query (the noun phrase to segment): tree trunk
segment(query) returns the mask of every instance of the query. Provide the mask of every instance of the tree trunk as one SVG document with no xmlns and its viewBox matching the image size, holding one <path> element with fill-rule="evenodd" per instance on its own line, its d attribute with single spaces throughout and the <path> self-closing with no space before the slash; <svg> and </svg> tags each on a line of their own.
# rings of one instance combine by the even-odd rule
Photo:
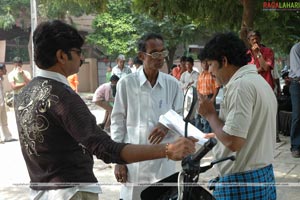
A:
<svg viewBox="0 0 300 200">
<path fill-rule="evenodd" d="M 241 2 L 243 6 L 243 13 L 241 27 L 240 34 L 240 38 L 245 42 L 246 46 L 249 46 L 248 42 L 247 37 L 248 32 L 253 29 L 254 20 L 255 8 L 255 0 L 241 0 Z"/>
<path fill-rule="evenodd" d="M 169 49 L 168 47 L 169 55 L 166 59 L 167 64 L 168 68 L 168 73 L 172 72 L 171 71 L 171 67 L 173 66 L 173 62 L 176 49 L 176 47 L 170 47 Z"/>
</svg>

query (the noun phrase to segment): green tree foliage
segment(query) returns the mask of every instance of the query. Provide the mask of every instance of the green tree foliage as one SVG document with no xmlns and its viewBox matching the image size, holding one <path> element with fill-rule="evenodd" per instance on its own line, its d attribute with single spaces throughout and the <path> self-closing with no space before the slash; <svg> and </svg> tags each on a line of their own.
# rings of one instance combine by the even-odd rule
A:
<svg viewBox="0 0 300 200">
<path fill-rule="evenodd" d="M 136 11 L 147 14 L 153 18 L 160 20 L 167 16 L 188 16 L 194 21 L 205 27 L 210 31 L 215 32 L 233 31 L 237 33 L 241 33 L 242 38 L 244 39 L 246 35 L 242 32 L 251 29 L 255 29 L 260 31 L 263 36 L 263 41 L 266 45 L 274 48 L 275 52 L 282 53 L 288 53 L 289 48 L 297 41 L 299 40 L 300 32 L 299 26 L 300 22 L 300 18 L 299 11 L 263 11 L 263 4 L 264 0 L 159 0 L 133 0 L 133 5 Z"/>
<path fill-rule="evenodd" d="M 42 17 L 50 19 L 53 19 L 58 18 L 62 19 L 64 18 L 66 14 L 74 16 L 80 16 L 84 14 L 97 13 L 101 12 L 106 9 L 107 0 L 39 0 L 38 3 L 39 13 Z"/>
<path fill-rule="evenodd" d="M 14 26 L 16 22 L 15 21 L 16 18 L 21 18 L 23 17 L 25 13 L 30 13 L 29 8 L 30 10 L 29 3 L 30 5 L 30 0 L 15 0 L 13 1 L 9 0 L 0 0 L 1 4 L 0 9 L 0 29 L 2 29 L 6 30 L 10 29 Z"/>
<path fill-rule="evenodd" d="M 139 37 L 145 33 L 152 32 L 161 33 L 164 37 L 166 46 L 169 51 L 169 56 L 167 59 L 168 66 L 172 66 L 176 49 L 179 44 L 187 44 L 192 41 L 202 33 L 204 32 L 204 29 L 194 22 L 190 17 L 181 15 L 177 16 L 165 16 L 161 19 L 151 18 L 143 13 L 137 13 L 136 10 L 132 10 L 131 3 L 133 2 L 129 0 L 125 0 L 121 1 L 109 1 L 106 12 L 98 15 L 93 23 L 94 32 L 88 36 L 88 41 L 103 48 L 105 53 L 114 57 L 120 53 L 126 54 L 130 56 L 136 55 L 136 43 Z"/>
<path fill-rule="evenodd" d="M 112 56 L 114 58 L 120 53 L 124 54 L 131 55 L 135 54 L 135 43 L 139 35 L 133 22 L 135 20 L 131 11 L 131 1 L 126 1 L 110 0 L 107 6 L 107 11 L 96 16 L 95 20 L 93 21 L 92 26 L 95 31 L 91 34 L 87 36 L 87 41 L 91 43 L 95 44 L 103 48 L 105 53 Z"/>
</svg>

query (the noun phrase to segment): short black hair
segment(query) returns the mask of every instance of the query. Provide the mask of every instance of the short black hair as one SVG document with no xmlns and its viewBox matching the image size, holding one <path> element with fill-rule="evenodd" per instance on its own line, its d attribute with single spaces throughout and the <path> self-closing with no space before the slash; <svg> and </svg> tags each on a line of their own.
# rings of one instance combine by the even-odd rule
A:
<svg viewBox="0 0 300 200">
<path fill-rule="evenodd" d="M 189 56 L 189 57 L 186 58 L 186 62 L 190 62 L 190 63 L 194 64 L 194 59 L 193 58 Z"/>
<path fill-rule="evenodd" d="M 187 59 L 187 57 L 185 56 L 181 56 L 180 61 L 181 62 L 185 62 Z"/>
<path fill-rule="evenodd" d="M 250 55 L 247 54 L 247 48 L 243 41 L 235 34 L 231 32 L 227 33 L 219 33 L 214 36 L 205 46 L 203 50 L 203 52 L 201 52 L 199 56 L 200 60 L 208 59 L 209 60 L 215 60 L 219 62 L 220 66 L 221 66 L 223 57 L 226 57 L 229 64 L 231 64 L 237 67 L 241 67 L 247 64 L 250 60 Z"/>
<path fill-rule="evenodd" d="M 143 62 L 136 56 L 133 60 L 133 64 L 136 64 L 143 65 Z"/>
<path fill-rule="evenodd" d="M 114 74 L 110 77 L 110 81 L 118 81 L 119 79 L 120 78 L 116 75 Z"/>
<path fill-rule="evenodd" d="M 139 39 L 138 44 L 138 51 L 142 52 L 146 52 L 146 42 L 151 39 L 158 39 L 162 41 L 163 43 L 164 41 L 163 36 L 157 33 L 147 33 L 145 34 Z"/>
<path fill-rule="evenodd" d="M 1 69 L 5 68 L 5 64 L 4 63 L 0 63 L 0 69 Z"/>
<path fill-rule="evenodd" d="M 59 49 L 67 53 L 70 58 L 69 50 L 72 48 L 76 48 L 80 49 L 84 43 L 83 39 L 75 28 L 61 21 L 57 20 L 43 22 L 38 25 L 33 34 L 34 56 L 34 60 L 38 67 L 42 69 L 46 69 L 54 65 L 57 61 L 56 57 L 56 53 Z"/>
</svg>

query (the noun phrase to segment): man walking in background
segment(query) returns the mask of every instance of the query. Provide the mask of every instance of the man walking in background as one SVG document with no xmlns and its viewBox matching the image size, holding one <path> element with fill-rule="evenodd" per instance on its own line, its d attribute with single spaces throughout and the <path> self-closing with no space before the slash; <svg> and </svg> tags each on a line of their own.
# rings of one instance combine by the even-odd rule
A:
<svg viewBox="0 0 300 200">
<path fill-rule="evenodd" d="M 129 67 L 125 66 L 125 56 L 121 54 L 117 57 L 117 65 L 112 68 L 112 75 L 114 74 L 118 76 L 120 78 L 121 78 L 133 72 L 131 70 Z"/>
<path fill-rule="evenodd" d="M 292 156 L 296 158 L 300 158 L 300 42 L 298 42 L 291 48 L 290 55 L 290 69 L 289 76 L 291 80 L 290 86 L 290 90 L 292 106 L 292 117 L 291 134 L 290 132 L 291 140 L 291 148 Z"/>
<path fill-rule="evenodd" d="M 0 144 L 6 142 L 10 142 L 17 141 L 17 139 L 14 139 L 9 129 L 8 128 L 7 115 L 5 103 L 4 96 L 3 82 L 4 76 L 7 72 L 5 64 L 1 63 L 0 64 Z M 3 136 L 4 140 L 2 138 Z"/>
</svg>

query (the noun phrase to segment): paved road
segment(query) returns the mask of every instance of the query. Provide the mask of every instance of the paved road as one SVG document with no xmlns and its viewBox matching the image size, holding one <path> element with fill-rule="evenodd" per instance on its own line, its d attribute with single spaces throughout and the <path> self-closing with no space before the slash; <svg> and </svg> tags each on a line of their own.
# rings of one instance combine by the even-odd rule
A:
<svg viewBox="0 0 300 200">
<path fill-rule="evenodd" d="M 24 161 L 20 149 L 19 142 L 9 142 L 11 143 L 0 144 L 0 157 L 1 161 L 0 168 L 0 200 L 29 200 L 29 192 L 28 185 L 29 179 Z M 300 159 L 292 158 L 289 149 L 289 137 L 281 136 L 283 142 L 276 144 L 276 155 L 274 164 L 275 174 L 278 186 L 277 189 L 278 199 L 289 200 L 299 199 L 300 193 Z M 98 195 L 100 200 L 109 200 L 118 199 L 118 195 L 120 186 L 115 180 L 113 173 L 113 164 L 104 164 L 102 161 L 95 159 L 94 172 L 99 182 L 102 186 L 103 194 Z M 14 112 L 8 111 L 9 126 L 15 138 L 18 138 L 15 122 Z M 104 115 L 104 111 L 100 109 L 96 110 L 88 101 L 87 103 L 92 109 L 93 114 L 96 116 L 98 123 L 102 120 Z M 199 180 L 204 182 L 216 176 L 214 169 L 211 170 L 201 175 Z M 202 164 L 212 161 L 212 156 L 209 154 L 203 159 Z M 178 162 L 177 169 L 180 170 L 180 162 Z"/>
</svg>

